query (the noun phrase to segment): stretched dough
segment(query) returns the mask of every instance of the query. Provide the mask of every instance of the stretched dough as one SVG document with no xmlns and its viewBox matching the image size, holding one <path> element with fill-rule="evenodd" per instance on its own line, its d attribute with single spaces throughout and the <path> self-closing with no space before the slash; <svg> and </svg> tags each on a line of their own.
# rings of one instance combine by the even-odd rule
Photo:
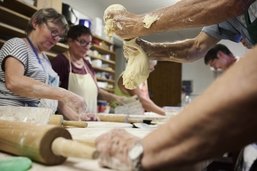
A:
<svg viewBox="0 0 257 171">
<path fill-rule="evenodd" d="M 128 63 L 123 75 L 123 82 L 124 86 L 128 89 L 134 89 L 139 86 L 139 84 L 143 83 L 148 77 L 150 72 L 149 67 L 149 60 L 143 49 L 138 45 L 135 43 L 136 38 L 133 39 L 128 41 L 124 41 L 124 56 L 128 59 Z M 106 34 L 106 35 L 111 36 L 115 33 L 115 28 L 122 30 L 122 26 L 118 23 L 114 22 L 113 18 L 113 14 L 122 13 L 126 12 L 127 11 L 125 7 L 119 4 L 113 4 L 108 7 L 104 12 L 104 17 L 105 26 L 104 30 Z M 145 28 L 150 28 L 153 23 L 159 19 L 159 17 L 154 15 L 146 15 L 143 22 Z"/>
<path fill-rule="evenodd" d="M 128 41 L 124 41 L 124 55 L 127 60 L 128 58 L 128 62 L 127 65 L 123 74 L 123 82 L 124 86 L 128 89 L 134 89 L 136 88 L 148 78 L 150 72 L 149 65 L 149 60 L 143 49 L 135 42 L 136 38 L 135 38 Z"/>
<path fill-rule="evenodd" d="M 115 12 L 116 13 L 121 13 L 125 11 L 127 11 L 125 7 L 119 4 L 112 4 L 114 5 L 110 5 L 104 12 L 104 16 L 103 17 L 105 24 L 104 30 L 105 34 L 111 37 L 114 33 L 115 29 L 115 24 L 113 18 L 113 16 L 111 14 Z M 121 30 L 122 30 L 122 27 L 118 24 L 120 23 L 116 23 L 118 28 Z"/>
</svg>

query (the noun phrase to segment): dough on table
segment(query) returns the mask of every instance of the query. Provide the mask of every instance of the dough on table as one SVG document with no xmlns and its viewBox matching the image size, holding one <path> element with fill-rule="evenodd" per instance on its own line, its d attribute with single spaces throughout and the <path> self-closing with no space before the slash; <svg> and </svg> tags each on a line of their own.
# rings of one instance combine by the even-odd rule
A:
<svg viewBox="0 0 257 171">
<path fill-rule="evenodd" d="M 124 72 L 123 73 L 123 82 L 124 86 L 128 89 L 134 89 L 136 88 L 148 78 L 150 72 L 149 65 L 149 60 L 146 54 L 142 48 L 135 42 L 136 40 L 136 38 L 135 38 L 128 41 L 124 41 L 124 55 L 127 60 L 128 60 L 127 65 Z"/>
</svg>

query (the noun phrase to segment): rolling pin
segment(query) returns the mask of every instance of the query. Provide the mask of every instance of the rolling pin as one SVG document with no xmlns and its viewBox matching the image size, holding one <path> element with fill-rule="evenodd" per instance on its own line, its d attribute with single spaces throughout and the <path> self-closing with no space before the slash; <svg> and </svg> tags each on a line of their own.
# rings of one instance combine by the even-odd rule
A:
<svg viewBox="0 0 257 171">
<path fill-rule="evenodd" d="M 135 123 L 139 123 L 155 121 L 164 121 L 168 118 L 165 116 L 154 116 L 140 115 L 136 115 L 130 114 L 132 115 L 122 114 L 105 114 L 99 113 L 97 115 L 100 120 L 100 121 L 111 122 L 120 122 Z"/>
<path fill-rule="evenodd" d="M 123 122 L 128 123 L 142 123 L 143 121 L 143 120 L 139 118 L 133 118 L 128 116 L 130 115 L 124 114 L 100 114 L 102 113 L 96 115 L 99 117 L 100 121 L 111 122 L 120 122 L 125 123 Z"/>
<path fill-rule="evenodd" d="M 32 123 L 27 123 L 14 121 L 0 120 L 0 151 L 6 152 L 12 154 L 24 156 L 28 157 L 33 160 L 40 163 L 47 165 L 55 165 L 63 163 L 67 157 L 75 157 L 91 159 L 96 159 L 99 154 L 94 147 L 83 144 L 73 140 L 69 132 L 64 128 L 59 126 L 38 124 Z"/>
<path fill-rule="evenodd" d="M 67 126 L 76 127 L 84 128 L 87 127 L 88 123 L 87 125 L 87 122 L 83 121 L 68 121 L 64 120 L 62 115 L 53 115 L 51 116 L 50 117 L 48 123 L 49 124 L 57 125 L 67 127 Z"/>
</svg>

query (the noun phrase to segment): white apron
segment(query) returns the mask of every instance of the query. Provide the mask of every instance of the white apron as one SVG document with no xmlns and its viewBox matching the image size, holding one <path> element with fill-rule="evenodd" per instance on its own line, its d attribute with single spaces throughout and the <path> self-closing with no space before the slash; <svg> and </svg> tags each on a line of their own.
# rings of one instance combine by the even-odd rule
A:
<svg viewBox="0 0 257 171">
<path fill-rule="evenodd" d="M 69 60 L 70 66 L 69 78 L 68 85 L 68 90 L 69 90 L 83 97 L 87 105 L 87 113 L 93 113 L 93 114 L 97 113 L 97 99 L 98 91 L 95 80 L 93 79 L 91 75 L 87 69 L 85 65 L 84 66 L 84 67 L 87 72 L 88 73 L 84 75 L 72 73 L 72 69 L 71 60 Z M 69 54 L 68 57 L 70 58 Z"/>
</svg>

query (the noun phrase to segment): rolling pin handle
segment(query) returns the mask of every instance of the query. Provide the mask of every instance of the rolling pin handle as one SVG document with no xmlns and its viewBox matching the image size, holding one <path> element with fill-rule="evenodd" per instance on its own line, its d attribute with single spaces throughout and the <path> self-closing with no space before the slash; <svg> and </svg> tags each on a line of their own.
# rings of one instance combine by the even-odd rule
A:
<svg viewBox="0 0 257 171">
<path fill-rule="evenodd" d="M 87 122 L 83 121 L 69 121 L 63 120 L 63 126 L 69 126 L 82 128 L 86 128 L 88 126 Z"/>
<path fill-rule="evenodd" d="M 63 138 L 64 137 L 57 137 L 52 143 L 52 150 L 55 155 L 57 155 L 67 157 L 74 157 L 90 159 L 94 159 L 98 158 L 99 154 L 99 153 L 94 147 L 83 144 L 76 141 L 71 140 Z"/>
</svg>

